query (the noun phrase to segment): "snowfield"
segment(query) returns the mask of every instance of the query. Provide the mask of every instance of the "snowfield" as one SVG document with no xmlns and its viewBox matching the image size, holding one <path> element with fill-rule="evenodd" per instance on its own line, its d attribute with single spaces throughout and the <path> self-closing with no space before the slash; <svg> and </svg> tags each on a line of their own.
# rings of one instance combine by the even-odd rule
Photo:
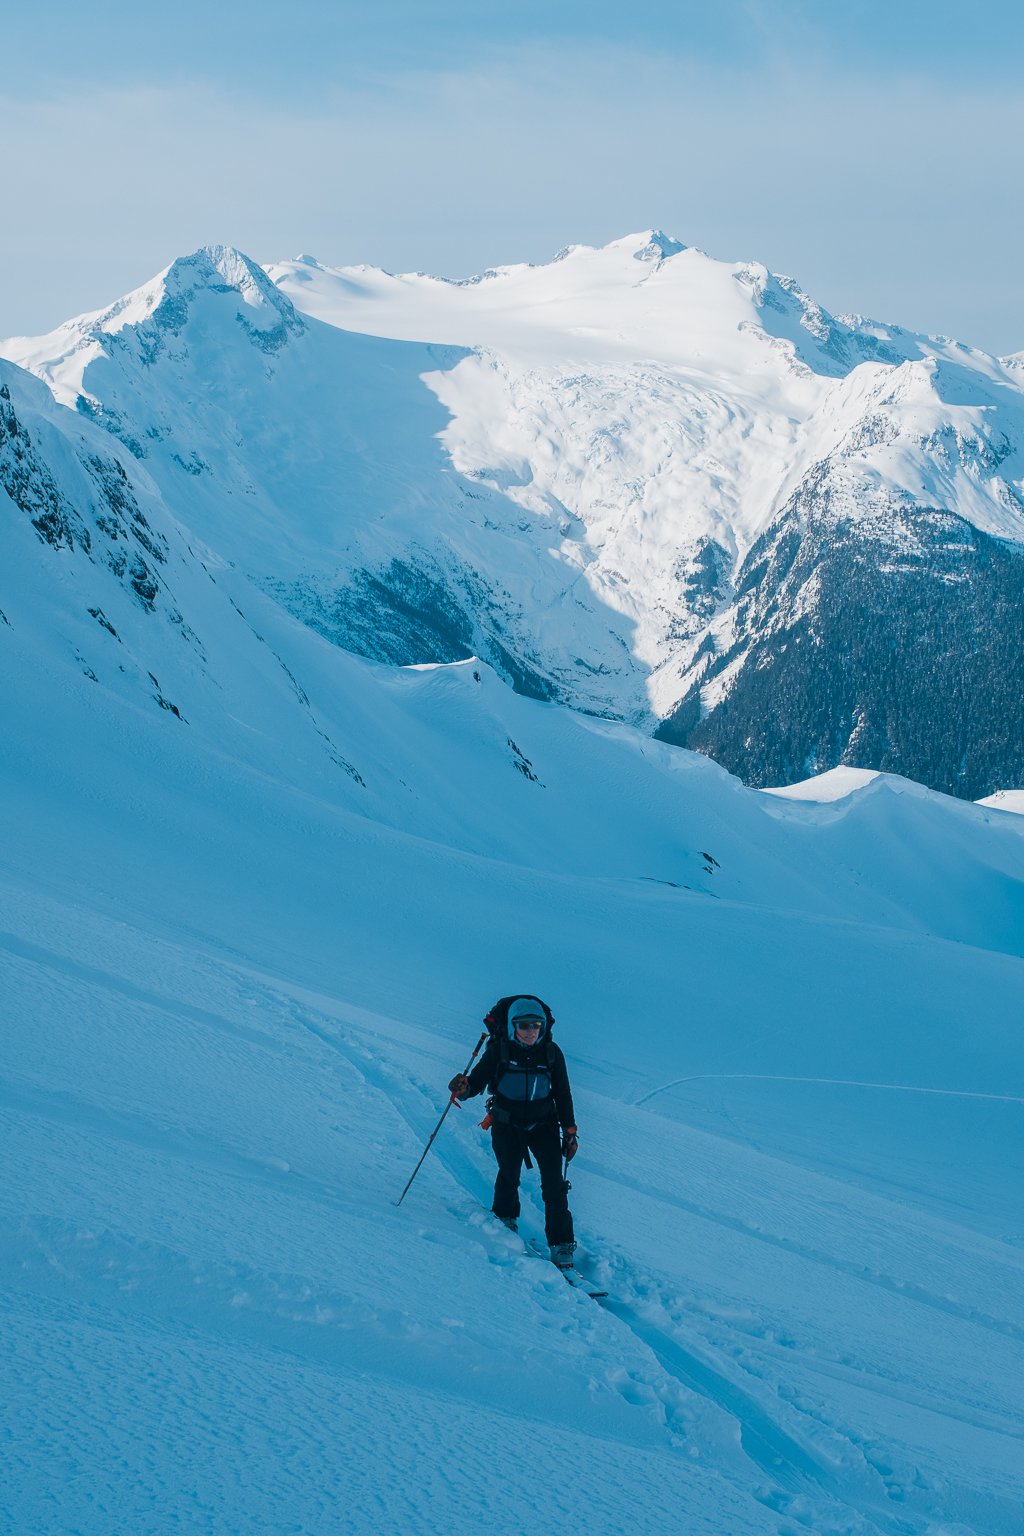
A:
<svg viewBox="0 0 1024 1536">
<path fill-rule="evenodd" d="M 1021 1490 L 1021 1037 L 1024 823 L 886 779 L 822 806 L 749 792 L 713 764 L 618 726 L 517 697 L 482 663 L 393 671 L 332 648 L 227 569 L 195 587 L 183 555 L 174 578 L 208 662 L 174 681 L 184 720 L 128 689 L 116 657 L 159 638 L 172 677 L 174 626 L 141 611 L 107 574 L 39 543 L 26 520 L 7 516 L 2 591 L 2 980 L 7 1020 L 0 1102 L 8 1170 L 1 1197 L 5 1450 L 0 1509 L 5 1530 L 28 1532 L 513 1530 L 865 1533 L 993 1536 L 1018 1530 Z M 611 1292 L 605 1305 L 575 1293 L 487 1214 L 493 1166 L 475 1103 L 451 1114 L 405 1204 L 393 1205 L 496 996 L 521 985 L 552 1000 L 577 1095 L 582 1150 L 571 1171 L 583 1266 Z M 93 582 L 120 638 L 79 614 Z M 528 1175 L 524 1225 L 540 1230 L 537 1192 Z M 300 678 L 307 705 L 273 679 Z"/>
<path fill-rule="evenodd" d="M 5 1003 L 0 1105 L 6 1174 L 0 1186 L 1 1529 L 24 1536 L 275 1533 L 681 1532 L 703 1536 L 1018 1536 L 1024 1486 L 1023 1128 L 1024 820 L 884 773 L 839 772 L 767 794 L 748 789 L 714 763 L 615 721 L 524 696 L 477 656 L 402 668 L 352 654 L 279 599 L 310 557 L 341 561 L 347 541 L 397 550 L 416 508 L 477 547 L 513 550 L 518 576 L 549 572 L 548 528 L 517 541 L 505 493 L 483 487 L 476 502 L 443 455 L 444 413 L 419 376 L 440 361 L 425 337 L 387 343 L 300 318 L 260 270 L 224 251 L 180 263 L 155 291 L 61 337 L 65 363 L 103 378 L 107 405 L 68 410 L 39 377 L 0 363 L 0 986 Z M 497 996 L 523 988 L 552 1003 L 581 1124 L 572 1195 L 583 1270 L 610 1293 L 602 1304 L 577 1293 L 488 1214 L 494 1167 L 477 1100 L 450 1115 L 404 1204 L 394 1205 Z M 214 362 L 244 377 L 232 405 L 194 388 Z M 615 626 L 588 598 L 578 633 L 599 648 Z M 526 1175 L 525 1230 L 542 1227 L 535 1175 Z M 543 612 L 544 585 L 520 594 L 532 623 Z M 580 656 L 575 625 L 553 615 L 553 631 Z M 302 410 L 328 381 L 319 429 Z"/>
<path fill-rule="evenodd" d="M 608 609 L 630 619 L 630 648 L 644 667 L 647 710 L 606 684 L 606 707 L 637 721 L 669 715 L 707 660 L 700 644 L 717 609 L 733 624 L 732 584 L 757 541 L 808 483 L 827 485 L 830 513 L 866 523 L 891 518 L 894 505 L 952 509 L 978 529 L 1015 543 L 1024 542 L 1024 416 L 1019 367 L 946 337 L 929 337 L 858 316 L 830 316 L 792 281 L 755 262 L 721 262 L 658 231 L 644 231 L 597 248 L 572 245 L 547 264 L 506 266 L 460 281 L 362 266 L 332 268 L 307 255 L 266 269 L 300 312 L 348 332 L 465 347 L 466 355 L 425 379 L 452 417 L 441 438 L 458 472 L 520 504 L 534 523 L 552 525 L 552 551 Z M 542 633 L 544 653 L 555 649 L 550 629 Z M 52 359 L 57 348 L 50 341 L 38 354 Z"/>
</svg>

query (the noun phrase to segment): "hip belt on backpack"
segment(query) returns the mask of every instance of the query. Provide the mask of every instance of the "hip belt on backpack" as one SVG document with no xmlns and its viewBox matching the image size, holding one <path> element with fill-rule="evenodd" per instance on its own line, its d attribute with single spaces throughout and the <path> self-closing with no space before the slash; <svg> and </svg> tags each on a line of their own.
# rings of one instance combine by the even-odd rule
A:
<svg viewBox="0 0 1024 1536">
<path fill-rule="evenodd" d="M 486 1101 L 487 1114 L 481 1124 L 486 1129 L 492 1124 L 508 1125 L 519 1131 L 522 1141 L 525 1166 L 532 1170 L 534 1165 L 531 1159 L 527 1137 L 530 1131 L 552 1117 L 556 1112 L 555 1104 L 551 1104 L 545 1114 L 540 1119 L 524 1123 L 514 1118 L 511 1113 L 495 1103 L 493 1097 Z"/>
</svg>

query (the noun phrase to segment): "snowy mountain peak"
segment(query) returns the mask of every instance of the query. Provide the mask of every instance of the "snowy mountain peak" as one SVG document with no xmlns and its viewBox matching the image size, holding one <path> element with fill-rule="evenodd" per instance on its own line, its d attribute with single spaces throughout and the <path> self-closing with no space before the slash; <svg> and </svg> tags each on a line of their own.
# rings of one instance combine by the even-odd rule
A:
<svg viewBox="0 0 1024 1536">
<path fill-rule="evenodd" d="M 300 333 L 305 327 L 287 296 L 271 282 L 264 270 L 238 249 L 214 243 L 173 261 L 160 275 L 92 321 L 91 332 L 121 332 L 130 325 L 146 337 L 147 362 L 168 338 L 180 336 L 197 308 L 211 305 L 210 313 L 229 326 L 240 325 L 247 337 L 263 350 L 277 350 L 291 333 Z"/>
<path fill-rule="evenodd" d="M 242 252 L 229 246 L 212 244 L 177 259 L 157 275 L 103 309 L 76 316 L 46 336 L 35 338 L 12 338 L 5 348 L 5 354 L 32 366 L 31 357 L 54 358 L 105 336 L 117 336 L 127 328 L 153 323 L 157 328 L 178 332 L 185 323 L 193 305 L 202 294 L 235 295 L 244 307 L 236 312 L 247 324 L 264 331 L 281 325 L 302 330 L 303 324 L 287 296 L 269 279 L 265 271 Z"/>
<path fill-rule="evenodd" d="M 794 675 L 787 698 L 818 698 L 821 670 L 801 672 L 804 632 L 827 624 L 833 656 L 850 656 L 846 597 L 866 558 L 881 636 L 902 604 L 940 624 L 939 601 L 960 592 L 963 634 L 988 634 L 996 658 L 1001 627 L 978 615 L 1017 603 L 1024 528 L 1024 402 L 1019 371 L 951 342 L 833 316 L 791 279 L 758 262 L 725 262 L 652 228 L 595 247 L 579 243 L 546 265 L 514 264 L 459 281 L 365 265 L 329 268 L 308 255 L 264 271 L 234 248 L 209 245 L 181 259 L 116 305 L 45 338 L 0 347 L 125 444 L 199 533 L 323 636 L 380 660 L 405 663 L 482 656 L 525 692 L 661 728 L 761 783 L 797 782 L 839 761 L 923 777 L 970 795 L 1013 781 L 1013 762 L 986 763 L 963 775 L 964 745 L 942 742 L 942 770 L 893 749 L 885 697 L 846 667 L 832 682 L 836 712 L 790 750 L 776 737 L 752 747 L 746 720 L 771 716 L 777 677 Z M 880 690 L 890 649 L 882 647 L 862 664 Z M 1003 676 L 1012 695 L 1013 670 L 990 658 L 977 689 Z M 927 649 L 917 695 L 937 686 Z"/>
<path fill-rule="evenodd" d="M 656 229 L 637 237 L 642 243 L 633 253 L 634 259 L 641 262 L 659 262 L 681 253 L 688 248 L 685 244 L 667 235 L 663 231 Z"/>
<path fill-rule="evenodd" d="M 656 363 L 675 369 L 683 367 L 712 380 L 736 379 L 746 392 L 754 378 L 784 382 L 785 391 L 809 371 L 824 380 L 846 376 L 863 362 L 897 363 L 929 351 L 929 339 L 893 328 L 835 317 L 807 295 L 794 279 L 773 272 L 761 262 L 723 262 L 655 228 L 621 236 L 603 246 L 571 244 L 545 264 L 524 263 L 493 267 L 476 276 L 455 279 L 411 272 L 393 274 L 372 266 L 331 267 L 306 256 L 267 268 L 272 279 L 303 312 L 342 328 L 391 338 L 479 346 L 539 363 Z"/>
<path fill-rule="evenodd" d="M 238 249 L 218 244 L 203 246 L 188 256 L 176 259 L 156 281 L 162 285 L 163 297 L 153 313 L 154 320 L 162 308 L 181 302 L 189 303 L 198 293 L 208 290 L 218 293 L 236 292 L 252 314 L 247 318 L 262 329 L 284 322 L 289 324 L 297 317 L 290 302 L 271 281 L 264 270 Z"/>
<path fill-rule="evenodd" d="M 104 309 L 76 317 L 48 335 L 36 338 L 13 338 L 4 345 L 4 354 L 46 380 L 58 401 L 99 419 L 139 457 L 147 456 L 138 433 L 123 423 L 125 384 L 134 393 L 140 367 L 148 371 L 158 358 L 169 357 L 186 365 L 190 348 L 200 347 L 206 354 L 229 351 L 239 342 L 264 354 L 278 352 L 292 336 L 301 335 L 308 327 L 287 296 L 252 259 L 233 247 L 212 243 L 177 259 L 146 283 Z"/>
</svg>

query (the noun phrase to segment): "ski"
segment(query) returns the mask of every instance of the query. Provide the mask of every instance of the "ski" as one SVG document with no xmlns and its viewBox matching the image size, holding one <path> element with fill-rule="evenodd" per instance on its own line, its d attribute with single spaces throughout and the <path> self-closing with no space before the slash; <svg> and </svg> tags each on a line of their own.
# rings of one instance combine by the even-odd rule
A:
<svg viewBox="0 0 1024 1536">
<path fill-rule="evenodd" d="M 563 1277 L 571 1287 L 582 1291 L 592 1299 L 606 1299 L 608 1295 L 607 1291 L 599 1289 L 574 1266 L 559 1266 L 554 1264 L 546 1247 L 534 1239 L 528 1238 L 525 1243 L 529 1251 L 539 1258 L 551 1264 Z"/>
<path fill-rule="evenodd" d="M 573 1266 L 566 1267 L 554 1266 L 558 1268 L 563 1277 L 570 1286 L 583 1292 L 593 1300 L 607 1299 L 608 1292 L 597 1288 L 578 1270 Z"/>
</svg>

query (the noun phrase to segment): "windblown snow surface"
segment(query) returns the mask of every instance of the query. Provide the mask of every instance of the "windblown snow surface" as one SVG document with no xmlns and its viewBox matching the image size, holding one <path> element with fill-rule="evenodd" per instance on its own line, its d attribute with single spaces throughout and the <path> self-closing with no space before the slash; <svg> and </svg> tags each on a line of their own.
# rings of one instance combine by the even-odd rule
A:
<svg viewBox="0 0 1024 1536">
<path fill-rule="evenodd" d="M 1021 1164 L 1024 821 L 883 776 L 818 803 L 748 791 L 711 761 L 513 692 L 483 663 L 392 669 L 353 657 L 300 624 L 166 510 L 153 483 L 125 457 L 156 560 L 141 594 L 117 573 L 124 525 L 104 520 L 33 526 L 24 422 L 65 498 L 103 474 L 111 438 L 7 367 L 18 418 L 10 496 L 0 490 L 0 982 L 4 1003 L 0 1276 L 2 1432 L 0 1528 L 13 1533 L 270 1533 L 685 1532 L 689 1536 L 1009 1536 L 1020 1531 L 1024 1468 Z M 450 1114 L 404 1204 L 394 1205 L 497 996 L 518 988 L 551 1000 L 576 1092 L 582 1147 L 571 1171 L 582 1268 L 610 1292 L 605 1304 L 580 1295 L 487 1214 L 494 1166 L 475 1102 Z M 525 1176 L 524 1228 L 541 1231 L 536 1175 Z"/>
</svg>

